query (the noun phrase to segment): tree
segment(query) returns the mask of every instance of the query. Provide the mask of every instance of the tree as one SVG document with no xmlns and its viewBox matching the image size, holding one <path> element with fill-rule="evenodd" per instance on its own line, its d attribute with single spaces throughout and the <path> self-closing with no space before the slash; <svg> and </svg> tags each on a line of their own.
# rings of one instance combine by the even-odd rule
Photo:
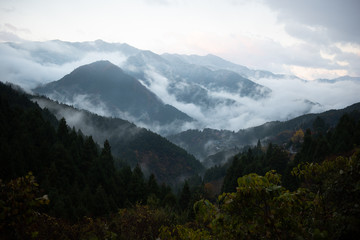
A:
<svg viewBox="0 0 360 240">
<path fill-rule="evenodd" d="M 179 205 L 181 209 L 181 210 L 185 211 L 184 210 L 188 209 L 190 201 L 191 201 L 191 194 L 188 182 L 186 180 L 185 182 L 181 192 L 179 199 Z"/>
<path fill-rule="evenodd" d="M 59 140 L 63 143 L 67 143 L 68 141 L 68 137 L 69 133 L 68 126 L 65 119 L 63 118 L 61 118 L 61 119 L 58 126 L 57 133 Z"/>
<path fill-rule="evenodd" d="M 194 207 L 196 214 L 195 220 L 192 224 L 184 225 L 178 225 L 174 227 L 162 227 L 160 235 L 160 239 L 290 239 L 303 238 L 308 239 L 313 238 L 324 239 L 328 238 L 326 232 L 319 230 L 316 222 L 312 220 L 317 215 L 318 203 L 317 196 L 304 189 L 299 189 L 293 192 L 290 192 L 281 186 L 280 175 L 275 173 L 275 171 L 271 171 L 262 176 L 255 174 L 249 174 L 238 179 L 238 187 L 236 192 L 232 193 L 225 193 L 219 197 L 219 205 L 215 205 L 206 200 L 201 200 L 195 203 Z"/>
<path fill-rule="evenodd" d="M 149 179 L 147 185 L 147 190 L 148 194 L 153 194 L 157 197 L 159 197 L 160 193 L 159 187 L 158 185 L 154 174 L 151 174 L 149 177 Z"/>
<path fill-rule="evenodd" d="M 37 221 L 38 215 L 37 211 L 38 211 L 41 205 L 48 204 L 49 200 L 47 196 L 39 197 L 39 191 L 38 186 L 39 186 L 31 172 L 30 172 L 24 177 L 20 177 L 5 184 L 0 178 L 0 239 L 28 239 L 34 237 L 36 237 L 41 229 L 37 228 L 33 228 L 32 224 Z"/>
<path fill-rule="evenodd" d="M 95 194 L 95 199 L 94 197 L 95 203 L 93 213 L 96 216 L 102 216 L 108 213 L 109 213 L 110 210 L 109 199 L 104 189 L 100 184 L 96 189 Z"/>
<path fill-rule="evenodd" d="M 130 202 L 133 203 L 140 202 L 145 203 L 146 199 L 147 199 L 146 188 L 144 180 L 143 172 L 142 171 L 139 164 L 137 164 L 133 171 L 130 184 L 129 185 L 128 194 Z"/>
<path fill-rule="evenodd" d="M 316 134 L 321 134 L 321 135 L 325 134 L 327 129 L 326 129 L 327 127 L 325 121 L 321 117 L 317 116 L 313 123 L 313 130 L 314 130 Z"/>
</svg>

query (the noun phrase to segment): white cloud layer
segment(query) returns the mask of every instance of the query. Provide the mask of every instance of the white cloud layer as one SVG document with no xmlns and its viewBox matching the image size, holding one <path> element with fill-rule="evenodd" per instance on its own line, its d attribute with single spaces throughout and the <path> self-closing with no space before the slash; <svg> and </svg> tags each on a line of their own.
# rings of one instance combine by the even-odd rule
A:
<svg viewBox="0 0 360 240">
<path fill-rule="evenodd" d="M 360 101 L 360 81 L 348 80 L 338 81 L 333 83 L 316 81 L 307 81 L 293 78 L 273 79 L 269 78 L 256 80 L 257 83 L 269 88 L 273 91 L 269 97 L 261 99 L 255 99 L 247 97 L 241 97 L 237 94 L 223 91 L 212 91 L 208 89 L 208 94 L 215 97 L 234 100 L 236 103 L 230 104 L 220 103 L 213 107 L 204 109 L 198 106 L 177 101 L 175 97 L 167 92 L 168 80 L 154 71 L 152 71 L 147 74 L 150 84 L 149 89 L 158 95 L 164 102 L 172 105 L 200 122 L 186 127 L 195 128 L 208 128 L 234 130 L 234 131 L 260 125 L 266 122 L 277 120 L 284 121 L 308 113 L 317 113 L 332 109 L 340 109 Z"/>
<path fill-rule="evenodd" d="M 219 103 L 213 107 L 203 108 L 193 103 L 186 103 L 178 101 L 175 96 L 171 95 L 167 89 L 170 80 L 160 74 L 156 69 L 149 67 L 145 74 L 149 81 L 148 88 L 156 94 L 166 103 L 172 105 L 197 120 L 197 124 L 188 124 L 177 130 L 185 130 L 189 128 L 207 128 L 237 130 L 259 125 L 266 122 L 276 120 L 286 120 L 307 113 L 313 113 L 333 109 L 339 109 L 360 101 L 360 80 L 343 80 L 332 83 L 316 81 L 306 81 L 292 78 L 274 79 L 254 79 L 257 83 L 270 88 L 272 92 L 269 97 L 257 100 L 228 92 L 207 89 L 209 96 L 234 100 L 234 104 Z M 121 67 L 126 59 L 122 52 L 90 51 L 91 52 L 77 50 L 69 47 L 65 48 L 61 42 L 54 42 L 46 44 L 46 51 L 56 55 L 50 64 L 38 56 L 32 55 L 30 49 L 35 50 L 32 42 L 25 44 L 26 48 L 18 49 L 11 47 L 7 44 L 0 44 L 0 71 L 1 81 L 15 83 L 28 90 L 42 84 L 57 80 L 69 73 L 77 67 L 99 60 L 108 60 Z M 75 99 L 66 103 L 90 110 L 99 114 L 109 116 L 110 114 L 104 105 L 100 102 L 96 105 L 89 105 L 88 96 L 80 95 Z M 137 122 L 143 127 L 148 127 L 158 132 L 165 126 L 147 126 Z M 66 59 L 62 62 L 53 61 L 69 55 L 74 59 Z M 317 67 L 321 69 L 322 65 L 320 63 Z M 345 49 L 347 46 L 339 46 Z M 339 71 L 335 67 L 333 71 Z M 127 119 L 135 122 L 135 119 Z M 169 125 L 168 129 L 174 127 Z M 306 54 L 310 54 L 310 50 Z M 75 52 L 75 56 L 71 55 Z"/>
<path fill-rule="evenodd" d="M 360 76 L 360 31 L 358 25 L 360 21 L 360 1 L 356 0 L 291 0 L 255 0 L 251 1 L 235 0 L 135 0 L 129 1 L 107 0 L 106 2 L 87 0 L 71 1 L 73 0 L 53 1 L 34 0 L 30 1 L 21 0 L 17 1 L 0 1 L 0 41 L 21 41 L 21 39 L 40 41 L 58 39 L 69 41 L 85 41 L 101 39 L 111 42 L 125 42 L 143 49 L 149 49 L 160 54 L 166 52 L 188 54 L 215 54 L 234 62 L 253 68 L 288 74 L 296 74 L 309 80 L 327 77 L 338 77 L 342 75 Z M 351 46 L 351 52 L 345 50 L 342 46 Z M 332 60 L 324 57 L 324 53 L 333 56 Z"/>
</svg>

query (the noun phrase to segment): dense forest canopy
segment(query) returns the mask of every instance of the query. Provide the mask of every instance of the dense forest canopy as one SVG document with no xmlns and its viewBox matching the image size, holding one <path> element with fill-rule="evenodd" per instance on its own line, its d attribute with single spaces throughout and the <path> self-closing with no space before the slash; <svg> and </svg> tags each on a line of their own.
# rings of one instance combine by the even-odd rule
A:
<svg viewBox="0 0 360 240">
<path fill-rule="evenodd" d="M 1 148 L 0 171 L 0 239 L 9 239 L 176 239 L 354 239 L 359 235 L 360 213 L 359 201 L 360 197 L 360 113 L 355 111 L 343 116 L 334 128 L 329 127 L 321 118 L 316 118 L 310 129 L 298 129 L 286 145 L 262 144 L 259 140 L 256 146 L 250 147 L 232 157 L 228 163 L 208 169 L 204 176 L 195 175 L 183 183 L 178 191 L 174 192 L 166 184 L 159 184 L 154 174 L 145 177 L 139 164 L 132 168 L 124 161 L 118 160 L 112 153 L 112 147 L 106 139 L 100 147 L 91 136 L 86 136 L 80 131 L 69 127 L 65 119 L 58 120 L 47 110 L 30 101 L 26 95 L 0 83 L 0 144 Z M 223 186 L 220 194 L 213 193 L 215 181 Z M 142 144 L 147 144 L 148 139 L 144 138 Z"/>
</svg>

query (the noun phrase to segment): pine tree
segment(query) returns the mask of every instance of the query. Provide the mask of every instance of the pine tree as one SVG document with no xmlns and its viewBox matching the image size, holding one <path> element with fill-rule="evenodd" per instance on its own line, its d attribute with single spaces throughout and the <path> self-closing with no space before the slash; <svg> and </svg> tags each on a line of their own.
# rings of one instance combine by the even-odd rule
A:
<svg viewBox="0 0 360 240">
<path fill-rule="evenodd" d="M 184 211 L 185 210 L 189 207 L 189 204 L 191 200 L 191 194 L 189 186 L 187 181 L 185 181 L 183 188 L 180 195 L 179 202 L 180 209 Z"/>
</svg>

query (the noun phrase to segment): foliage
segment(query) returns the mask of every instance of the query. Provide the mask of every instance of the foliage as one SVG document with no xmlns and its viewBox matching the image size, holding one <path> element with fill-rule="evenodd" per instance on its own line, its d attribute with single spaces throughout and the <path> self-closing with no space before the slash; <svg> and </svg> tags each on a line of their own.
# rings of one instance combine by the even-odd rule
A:
<svg viewBox="0 0 360 240">
<path fill-rule="evenodd" d="M 64 119 L 57 121 L 22 95 L 7 90 L 0 97 L 0 148 L 1 153 L 0 186 L 0 239 L 157 239 L 252 239 L 350 239 L 359 236 L 360 214 L 360 122 L 356 122 L 350 115 L 344 115 L 335 129 L 329 129 L 319 117 L 314 121 L 313 132 L 309 128 L 304 134 L 297 132 L 300 151 L 293 160 L 281 145 L 269 144 L 265 149 L 260 143 L 235 156 L 225 176 L 223 190 L 216 203 L 204 198 L 211 187 L 203 183 L 200 176 L 190 177 L 176 197 L 171 191 L 170 187 L 164 184 L 158 185 L 156 175 L 152 175 L 146 180 L 139 164 L 134 169 L 123 163 L 116 169 L 111 147 L 107 140 L 101 149 L 92 138 L 70 129 Z M 225 168 L 215 167 L 205 175 L 210 179 L 217 179 Z M 147 139 L 138 143 L 147 145 Z M 39 184 L 34 180 L 36 175 Z"/>
<path fill-rule="evenodd" d="M 170 213 L 161 208 L 157 209 L 142 205 L 137 204 L 134 208 L 122 209 L 119 210 L 119 214 L 113 218 L 110 227 L 112 231 L 116 232 L 121 233 L 121 239 L 131 239 L 138 240 L 156 239 L 159 234 L 159 230 L 161 226 L 169 226 L 172 220 Z"/>
<path fill-rule="evenodd" d="M 46 193 L 51 200 L 48 206 L 44 207 L 44 212 L 52 216 L 70 220 L 74 222 L 80 220 L 85 216 L 105 216 L 116 211 L 120 208 L 139 202 L 146 204 L 147 198 L 152 192 L 148 192 L 142 171 L 139 166 L 133 170 L 124 163 L 120 169 L 116 169 L 109 141 L 105 140 L 102 149 L 96 144 L 91 136 L 85 136 L 81 133 L 69 128 L 64 118 L 58 121 L 48 112 L 41 109 L 34 103 L 30 101 L 23 95 L 0 83 L 0 151 L 1 155 L 0 162 L 0 178 L 6 181 L 23 176 L 30 171 L 37 177 L 40 189 Z M 155 196 L 161 201 L 166 197 L 155 191 Z M 157 180 L 153 176 L 152 185 L 156 185 Z"/>
<path fill-rule="evenodd" d="M 305 189 L 299 189 L 293 193 L 280 186 L 280 175 L 271 170 L 264 176 L 260 176 L 256 174 L 250 174 L 238 179 L 238 185 L 236 193 L 225 193 L 219 196 L 219 203 L 217 207 L 207 200 L 202 200 L 196 203 L 194 207 L 196 214 L 196 220 L 192 226 L 178 226 L 173 229 L 169 228 L 163 228 L 160 236 L 164 237 L 164 239 L 205 239 L 237 239 L 287 239 L 299 237 L 309 238 L 316 225 L 311 219 L 315 216 L 319 206 L 316 201 L 317 196 L 313 194 Z"/>
<path fill-rule="evenodd" d="M 360 209 L 358 201 L 360 194 L 360 149 L 351 158 L 339 157 L 333 160 L 327 160 L 320 164 L 316 163 L 305 163 L 295 167 L 292 173 L 303 180 L 303 186 L 294 191 L 290 191 L 281 186 L 280 175 L 273 171 L 269 171 L 263 176 L 252 173 L 238 178 L 238 186 L 234 193 L 224 193 L 219 197 L 216 205 L 204 199 L 195 203 L 194 208 L 196 214 L 194 222 L 170 227 L 162 227 L 160 235 L 161 239 L 354 239 L 359 235 Z"/>
<path fill-rule="evenodd" d="M 226 173 L 222 189 L 223 192 L 230 192 L 235 191 L 237 184 L 237 179 L 240 177 L 250 173 L 264 174 L 271 169 L 276 170 L 279 174 L 289 175 L 290 173 L 287 169 L 290 162 L 289 154 L 284 148 L 274 144 L 269 144 L 266 150 L 264 150 L 259 141 L 258 145 L 234 156 L 231 164 Z"/>
<path fill-rule="evenodd" d="M 39 214 L 35 210 L 39 210 L 41 205 L 47 204 L 50 202 L 46 194 L 42 197 L 38 197 L 39 192 L 38 187 L 39 186 L 31 172 L 29 172 L 26 176 L 15 179 L 7 183 L 3 183 L 1 179 L 0 180 L 0 239 L 15 239 L 36 238 L 39 233 L 37 229 L 32 229 L 32 224 L 37 221 Z"/>
<path fill-rule="evenodd" d="M 335 159 L 328 159 L 321 163 L 301 163 L 293 170 L 293 174 L 301 178 L 302 178 L 303 186 L 320 196 L 319 200 L 321 200 L 323 209 L 323 214 L 322 218 L 323 222 L 327 224 L 335 239 L 338 238 L 349 239 L 354 236 L 358 236 L 360 233 L 358 226 L 360 225 L 360 207 L 359 203 L 360 195 L 360 151 L 358 148 L 355 153 L 350 157 L 344 157 L 340 156 Z"/>
</svg>

